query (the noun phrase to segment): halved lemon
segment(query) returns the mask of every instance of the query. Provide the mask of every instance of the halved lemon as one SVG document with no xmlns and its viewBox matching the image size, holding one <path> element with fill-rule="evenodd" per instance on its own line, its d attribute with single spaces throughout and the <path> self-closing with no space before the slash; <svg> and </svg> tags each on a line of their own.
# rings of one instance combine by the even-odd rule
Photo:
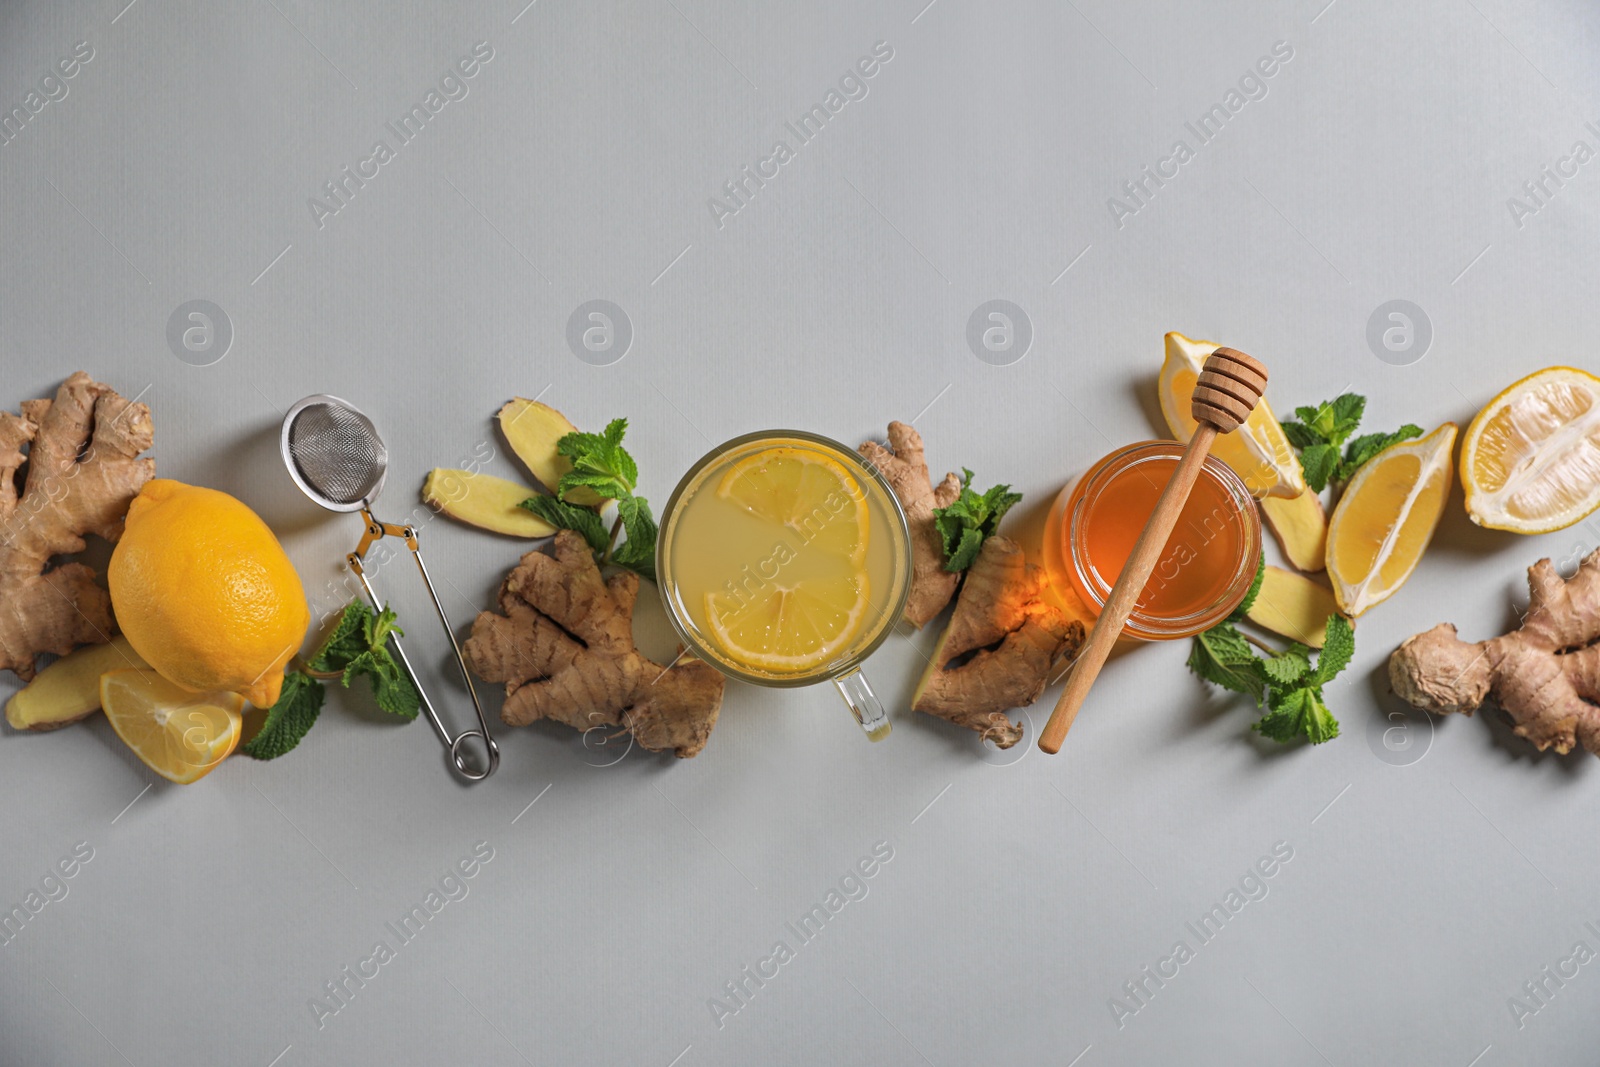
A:
<svg viewBox="0 0 1600 1067">
<path fill-rule="evenodd" d="M 1455 423 L 1446 423 L 1424 438 L 1395 444 L 1363 464 L 1346 488 L 1329 522 L 1326 567 L 1341 613 L 1353 618 L 1393 595 L 1410 576 L 1432 538 L 1446 504 L 1452 481 L 1452 453 L 1457 431 Z"/>
<path fill-rule="evenodd" d="M 865 491 L 840 463 L 822 454 L 805 448 L 780 446 L 762 450 L 731 465 L 718 484 L 717 494 L 738 504 L 751 514 L 794 531 L 803 546 L 842 556 L 858 567 L 865 560 L 869 522 Z"/>
<path fill-rule="evenodd" d="M 1600 508 L 1600 378 L 1572 367 L 1550 367 L 1522 379 L 1501 392 L 1472 420 L 1463 439 L 1460 466 L 1468 514 L 1480 526 L 1528 534 L 1545 533 L 1569 527 Z"/>
<path fill-rule="evenodd" d="M 240 739 L 245 698 L 230 692 L 191 692 L 178 687 L 153 670 L 117 669 L 100 675 L 101 707 L 119 736 L 138 757 L 155 772 L 175 783 L 189 784 L 205 776 L 235 749 Z"/>
<path fill-rule="evenodd" d="M 773 582 L 748 597 L 715 592 L 706 596 L 706 611 L 714 637 L 734 661 L 758 670 L 779 674 L 804 674 L 817 670 L 843 655 L 854 643 L 863 626 L 871 598 L 867 575 L 841 557 L 832 557 L 832 567 L 816 565 L 831 557 L 816 557 L 806 575 L 783 585 Z"/>
<path fill-rule="evenodd" d="M 1254 497 L 1295 498 L 1307 489 L 1299 460 L 1265 398 L 1233 433 L 1217 436 L 1211 452 L 1241 476 Z M 1175 331 L 1165 334 L 1165 357 L 1159 379 L 1160 406 L 1170 431 L 1177 440 L 1187 442 L 1198 426 L 1191 414 L 1192 395 L 1206 359 L 1219 347 L 1215 342 L 1193 340 Z"/>
</svg>

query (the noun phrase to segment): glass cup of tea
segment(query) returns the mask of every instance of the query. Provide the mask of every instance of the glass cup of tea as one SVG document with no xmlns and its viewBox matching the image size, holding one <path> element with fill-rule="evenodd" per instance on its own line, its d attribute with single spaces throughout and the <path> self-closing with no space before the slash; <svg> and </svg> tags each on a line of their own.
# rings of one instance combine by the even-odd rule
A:
<svg viewBox="0 0 1600 1067">
<path fill-rule="evenodd" d="M 889 636 L 904 609 L 913 571 L 906 515 L 881 473 L 856 453 L 831 439 L 802 431 L 771 430 L 739 436 L 713 449 L 685 474 L 662 511 L 657 549 L 657 581 L 670 622 L 688 649 L 730 677 L 767 687 L 800 687 L 831 679 L 867 736 L 876 742 L 890 733 L 889 718 L 861 672 L 860 664 Z"/>
</svg>

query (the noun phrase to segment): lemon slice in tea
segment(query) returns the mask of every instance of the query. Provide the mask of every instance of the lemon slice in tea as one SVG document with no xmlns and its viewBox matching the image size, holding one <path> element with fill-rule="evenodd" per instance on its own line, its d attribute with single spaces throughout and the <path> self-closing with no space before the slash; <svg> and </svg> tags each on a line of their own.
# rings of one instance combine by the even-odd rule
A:
<svg viewBox="0 0 1600 1067">
<path fill-rule="evenodd" d="M 818 555 L 805 575 L 793 581 L 772 582 L 748 597 L 715 592 L 706 595 L 706 612 L 712 634 L 730 658 L 748 667 L 777 674 L 805 674 L 821 668 L 847 652 L 862 630 L 871 596 L 867 575 L 841 557 Z"/>
<path fill-rule="evenodd" d="M 869 515 L 865 492 L 839 462 L 804 448 L 780 447 L 763 450 L 731 465 L 717 486 L 717 495 L 734 502 L 751 514 L 794 531 L 804 548 L 812 548 L 843 557 L 858 569 L 866 558 Z"/>
</svg>

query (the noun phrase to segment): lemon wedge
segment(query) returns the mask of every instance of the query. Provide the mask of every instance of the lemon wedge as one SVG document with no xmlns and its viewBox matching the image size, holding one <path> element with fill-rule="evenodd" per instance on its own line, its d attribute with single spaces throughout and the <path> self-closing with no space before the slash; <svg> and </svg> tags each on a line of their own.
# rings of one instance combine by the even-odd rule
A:
<svg viewBox="0 0 1600 1067">
<path fill-rule="evenodd" d="M 1217 437 L 1210 451 L 1236 472 L 1255 497 L 1295 498 L 1307 489 L 1299 460 L 1265 398 L 1235 431 Z M 1165 355 L 1158 386 L 1162 412 L 1174 438 L 1187 443 L 1197 426 L 1191 412 L 1192 395 L 1205 361 L 1219 346 L 1214 342 L 1194 340 L 1174 331 L 1165 335 Z"/>
<path fill-rule="evenodd" d="M 1474 417 L 1463 438 L 1460 471 L 1469 517 L 1481 526 L 1527 534 L 1545 533 L 1569 527 L 1600 508 L 1600 378 L 1572 367 L 1550 367 L 1522 379 L 1500 393 Z"/>
<path fill-rule="evenodd" d="M 145 764 L 166 779 L 179 784 L 189 784 L 205 776 L 235 749 L 241 737 L 244 698 L 231 692 L 191 692 L 178 687 L 153 670 L 122 669 L 105 672 L 100 679 L 101 707 L 118 735 Z"/>
<path fill-rule="evenodd" d="M 1326 567 L 1340 611 L 1353 619 L 1394 594 L 1413 572 L 1432 537 L 1444 510 L 1452 483 L 1452 453 L 1458 427 L 1447 422 L 1426 437 L 1393 445 L 1362 465 L 1346 487 L 1329 522 Z"/>
</svg>

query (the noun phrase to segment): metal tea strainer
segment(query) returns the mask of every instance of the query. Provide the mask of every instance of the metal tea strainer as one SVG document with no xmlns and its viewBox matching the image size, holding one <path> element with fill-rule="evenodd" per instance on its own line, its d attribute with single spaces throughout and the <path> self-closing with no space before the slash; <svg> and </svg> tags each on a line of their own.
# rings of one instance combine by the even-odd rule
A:
<svg viewBox="0 0 1600 1067">
<path fill-rule="evenodd" d="M 419 695 L 421 705 L 448 752 L 455 771 L 468 781 L 480 781 L 495 772 L 500 756 L 449 620 L 431 581 L 419 549 L 416 528 L 379 522 L 370 511 L 383 486 L 387 469 L 387 450 L 372 421 L 352 405 L 334 396 L 318 394 L 301 399 L 288 412 L 282 425 L 280 448 L 289 473 L 301 490 L 315 503 L 334 512 L 360 512 L 366 527 L 356 550 L 345 557 L 375 611 L 383 610 L 363 564 L 371 544 L 387 536 L 402 537 L 412 554 L 452 648 L 476 712 L 479 728 L 452 736 L 418 680 L 398 637 L 390 637 L 401 665 Z M 464 759 L 464 745 L 471 739 L 480 739 L 484 749 L 482 769 L 475 769 Z"/>
</svg>

